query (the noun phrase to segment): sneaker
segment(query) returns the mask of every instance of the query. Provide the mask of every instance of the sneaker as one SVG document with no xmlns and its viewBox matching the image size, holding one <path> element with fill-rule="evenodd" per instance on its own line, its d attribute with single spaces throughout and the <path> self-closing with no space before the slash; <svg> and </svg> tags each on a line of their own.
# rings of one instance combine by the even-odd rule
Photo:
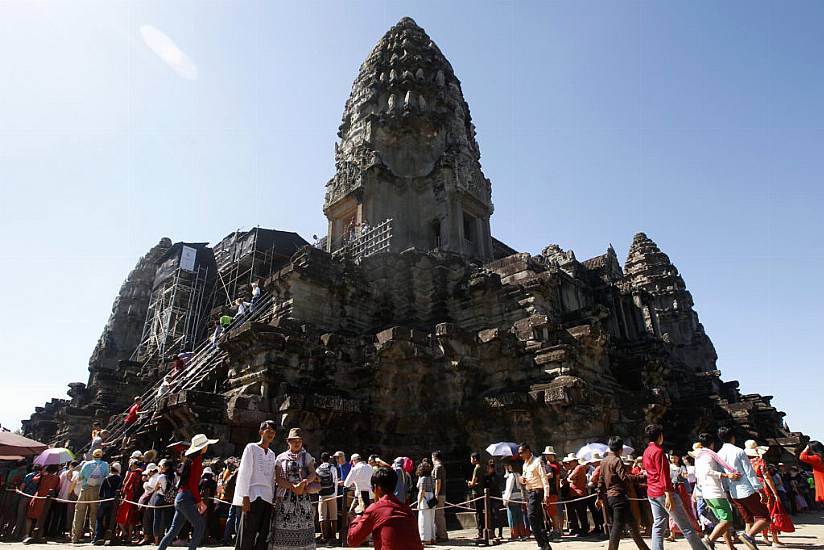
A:
<svg viewBox="0 0 824 550">
<path fill-rule="evenodd" d="M 749 550 L 758 550 L 758 547 L 754 539 L 749 535 L 745 533 L 741 533 L 740 536 L 741 542 L 747 546 Z"/>
<path fill-rule="evenodd" d="M 702 540 L 709 550 L 715 550 L 715 546 L 714 542 L 707 536 L 704 536 Z"/>
</svg>

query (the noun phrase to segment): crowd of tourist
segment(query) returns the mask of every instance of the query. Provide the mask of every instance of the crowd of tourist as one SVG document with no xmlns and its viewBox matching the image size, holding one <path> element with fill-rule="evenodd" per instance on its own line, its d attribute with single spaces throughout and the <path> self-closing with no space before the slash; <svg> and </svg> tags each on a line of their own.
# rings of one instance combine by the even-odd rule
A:
<svg viewBox="0 0 824 550">
<path fill-rule="evenodd" d="M 623 532 L 628 531 L 639 550 L 650 550 L 643 537 L 651 537 L 652 550 L 662 550 L 665 541 L 683 536 L 693 550 L 713 550 L 720 539 L 731 550 L 737 541 L 752 550 L 762 546 L 783 546 L 779 534 L 795 530 L 790 516 L 824 505 L 824 446 L 814 441 L 799 455 L 799 464 L 770 464 L 764 459 L 768 449 L 749 439 L 740 447 L 733 431 L 722 427 L 717 434 L 701 433 L 689 453 L 665 453 L 663 429 L 652 424 L 646 428 L 648 444 L 639 457 L 626 456 L 629 449 L 620 437 L 611 437 L 604 453 L 570 453 L 559 459 L 551 445 L 538 454 L 525 442 L 507 460 L 482 459 L 479 453 L 470 454 L 466 501 L 453 506 L 446 501 L 447 475 L 443 454 L 437 450 L 415 463 L 407 456 L 386 462 L 380 456 L 323 452 L 315 459 L 304 446 L 300 428 L 288 431 L 286 449 L 278 454 L 272 447 L 277 433 L 275 421 L 264 421 L 259 428 L 259 440 L 247 444 L 240 458 L 205 458 L 208 448 L 218 442 L 199 433 L 185 446 L 161 458 L 156 450 L 132 452 L 123 469 L 120 462 L 102 460 L 109 448 L 105 431 L 96 426 L 86 460 L 27 468 L 24 462 L 9 470 L 3 478 L 0 531 L 5 540 L 22 540 L 28 543 L 64 537 L 74 544 L 89 540 L 94 544 L 152 544 L 163 550 L 172 545 L 186 545 L 192 550 L 203 544 L 233 545 L 238 550 L 312 549 L 318 544 L 358 546 L 370 539 L 376 549 L 417 549 L 448 540 L 445 511 L 450 508 L 475 511 L 478 539 L 501 537 L 506 522 L 510 539 L 533 539 L 541 550 L 568 538 L 609 537 L 609 550 L 616 550 Z"/>
</svg>

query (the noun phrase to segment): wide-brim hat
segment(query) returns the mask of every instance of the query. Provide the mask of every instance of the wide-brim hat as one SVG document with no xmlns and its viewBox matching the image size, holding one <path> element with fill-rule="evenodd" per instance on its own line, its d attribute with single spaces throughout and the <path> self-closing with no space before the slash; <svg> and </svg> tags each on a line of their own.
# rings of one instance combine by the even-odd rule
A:
<svg viewBox="0 0 824 550">
<path fill-rule="evenodd" d="M 769 447 L 767 446 L 758 446 L 756 440 L 747 440 L 744 445 L 744 450 L 746 455 L 752 457 L 756 457 L 762 455 L 768 451 Z"/>
<path fill-rule="evenodd" d="M 601 454 L 597 452 L 593 452 L 590 459 L 586 462 L 589 464 L 601 462 L 603 458 Z"/>
<path fill-rule="evenodd" d="M 131 454 L 130 458 L 135 459 L 142 459 L 143 457 L 143 455 L 141 451 L 137 450 Z"/>
<path fill-rule="evenodd" d="M 159 467 L 154 463 L 149 463 L 146 467 L 144 471 L 148 473 L 149 472 L 154 471 L 158 471 Z"/>
<path fill-rule="evenodd" d="M 565 463 L 569 462 L 578 461 L 578 460 L 577 456 L 573 453 L 569 453 L 569 454 L 565 456 L 561 461 Z"/>
<path fill-rule="evenodd" d="M 197 452 L 201 450 L 209 445 L 217 443 L 220 439 L 210 439 L 204 434 L 198 434 L 193 437 L 189 447 L 184 454 L 188 456 Z"/>
<path fill-rule="evenodd" d="M 291 428 L 287 437 L 287 441 L 293 439 L 303 439 L 302 436 L 302 432 L 300 428 Z"/>
<path fill-rule="evenodd" d="M 100 458 L 103 456 L 103 452 L 102 449 L 95 449 L 92 453 L 92 457 L 95 458 Z"/>
<path fill-rule="evenodd" d="M 542 454 L 545 455 L 556 455 L 556 453 L 553 446 L 546 446 Z"/>
</svg>

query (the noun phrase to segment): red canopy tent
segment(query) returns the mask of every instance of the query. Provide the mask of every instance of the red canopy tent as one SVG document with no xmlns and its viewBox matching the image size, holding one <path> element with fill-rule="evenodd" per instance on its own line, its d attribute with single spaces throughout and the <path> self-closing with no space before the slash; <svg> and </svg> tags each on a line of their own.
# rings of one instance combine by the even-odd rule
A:
<svg viewBox="0 0 824 550">
<path fill-rule="evenodd" d="M 0 455 L 29 456 L 38 454 L 47 448 L 48 445 L 22 436 L 12 432 L 0 432 Z"/>
</svg>

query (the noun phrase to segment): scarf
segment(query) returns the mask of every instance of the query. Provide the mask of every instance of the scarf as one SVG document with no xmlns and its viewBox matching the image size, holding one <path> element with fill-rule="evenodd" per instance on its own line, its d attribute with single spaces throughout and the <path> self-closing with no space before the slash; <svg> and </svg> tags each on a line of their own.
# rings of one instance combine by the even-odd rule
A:
<svg viewBox="0 0 824 550">
<path fill-rule="evenodd" d="M 737 474 L 738 472 L 724 461 L 720 456 L 711 449 L 702 447 L 696 451 L 696 459 L 706 454 L 716 463 L 723 467 L 727 472 Z"/>
</svg>

